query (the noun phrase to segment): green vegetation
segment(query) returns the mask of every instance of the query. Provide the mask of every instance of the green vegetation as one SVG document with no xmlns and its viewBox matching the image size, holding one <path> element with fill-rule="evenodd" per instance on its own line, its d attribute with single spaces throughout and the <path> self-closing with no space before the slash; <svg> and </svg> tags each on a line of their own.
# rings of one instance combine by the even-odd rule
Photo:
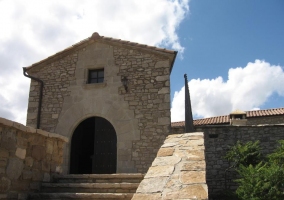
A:
<svg viewBox="0 0 284 200">
<path fill-rule="evenodd" d="M 248 142 L 244 144 L 238 141 L 237 144 L 230 148 L 225 157 L 229 161 L 232 163 L 231 168 L 235 169 L 239 173 L 239 178 L 235 180 L 238 184 L 238 187 L 235 194 L 236 198 L 244 200 L 277 200 L 284 199 L 284 140 L 279 140 L 279 146 L 274 152 L 270 154 L 265 157 L 260 153 L 259 141 L 253 142 Z"/>
</svg>

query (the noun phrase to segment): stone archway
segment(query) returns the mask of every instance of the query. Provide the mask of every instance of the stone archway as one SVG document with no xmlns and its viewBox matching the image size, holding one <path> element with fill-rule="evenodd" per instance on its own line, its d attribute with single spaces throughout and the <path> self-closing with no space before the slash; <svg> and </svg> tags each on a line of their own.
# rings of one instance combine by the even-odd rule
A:
<svg viewBox="0 0 284 200">
<path fill-rule="evenodd" d="M 73 134 L 71 142 L 70 170 L 70 174 L 103 174 L 116 173 L 117 157 L 117 138 L 115 130 L 111 123 L 107 120 L 101 117 L 90 117 L 81 122 L 76 128 Z"/>
</svg>

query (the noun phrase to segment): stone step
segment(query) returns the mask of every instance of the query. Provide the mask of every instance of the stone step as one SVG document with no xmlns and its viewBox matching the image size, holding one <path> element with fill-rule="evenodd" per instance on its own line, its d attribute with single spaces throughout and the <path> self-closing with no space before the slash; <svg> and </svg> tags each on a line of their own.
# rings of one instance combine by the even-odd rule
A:
<svg viewBox="0 0 284 200">
<path fill-rule="evenodd" d="M 51 200 L 49 199 L 58 200 L 64 200 L 71 199 L 75 200 L 76 199 L 80 200 L 87 199 L 112 199 L 110 200 L 122 199 L 129 200 L 133 197 L 133 193 L 33 193 L 35 194 L 31 194 L 29 199 L 34 200 Z"/>
<path fill-rule="evenodd" d="M 88 193 L 135 193 L 139 184 L 140 183 L 43 183 L 42 185 L 41 192 L 45 192 L 43 193 L 50 192 L 67 192 Z"/>
<path fill-rule="evenodd" d="M 140 183 L 144 177 L 144 174 L 138 173 L 123 173 L 119 174 L 75 174 L 61 175 L 57 175 L 53 177 L 53 182 L 60 183 L 121 183 L 125 182 L 130 183 Z"/>
</svg>

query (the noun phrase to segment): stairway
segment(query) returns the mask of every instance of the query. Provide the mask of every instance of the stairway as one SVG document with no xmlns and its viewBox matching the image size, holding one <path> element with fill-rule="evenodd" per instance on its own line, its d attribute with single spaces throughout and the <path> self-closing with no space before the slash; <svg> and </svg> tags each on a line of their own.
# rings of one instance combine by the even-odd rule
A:
<svg viewBox="0 0 284 200">
<path fill-rule="evenodd" d="M 91 174 L 73 175 L 75 174 L 55 176 L 52 183 L 42 183 L 41 191 L 38 193 L 31 194 L 29 199 L 36 200 L 43 200 L 52 199 L 56 200 L 79 199 L 109 199 L 113 200 L 118 199 L 131 199 L 137 188 L 139 184 L 142 180 L 145 174 L 140 174 Z"/>
</svg>

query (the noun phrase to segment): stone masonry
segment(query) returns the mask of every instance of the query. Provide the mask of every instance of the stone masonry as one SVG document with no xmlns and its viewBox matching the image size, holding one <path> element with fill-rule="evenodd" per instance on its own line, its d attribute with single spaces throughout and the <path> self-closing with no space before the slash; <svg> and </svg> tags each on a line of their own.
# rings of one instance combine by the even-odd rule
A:
<svg viewBox="0 0 284 200">
<path fill-rule="evenodd" d="M 131 80 L 129 89 L 130 93 L 126 93 L 122 87 L 120 93 L 124 94 L 124 100 L 128 102 L 129 109 L 134 111 L 134 118 L 138 120 L 138 125 L 140 132 L 140 140 L 133 142 L 132 159 L 134 161 L 139 172 L 144 172 L 149 168 L 149 164 L 154 160 L 155 155 L 165 138 L 169 134 L 170 124 L 170 87 L 169 77 L 170 75 L 169 68 L 163 67 L 168 65 L 168 61 L 164 61 L 163 59 L 151 54 L 143 54 L 136 50 L 131 50 L 119 48 L 114 48 L 114 56 L 116 65 L 120 66 L 119 74 L 124 75 L 129 74 L 128 78 Z"/>
<path fill-rule="evenodd" d="M 47 67 L 43 69 L 40 67 L 33 70 L 33 74 L 39 74 L 37 77 L 44 81 L 44 96 L 42 105 L 41 124 L 40 128 L 47 131 L 54 132 L 57 121 L 62 109 L 64 98 L 70 95 L 70 90 L 68 90 L 69 86 L 75 79 L 75 63 L 77 62 L 78 52 L 74 52 L 72 55 L 68 55 L 60 60 L 52 62 Z M 27 121 L 27 125 L 32 127 L 36 127 L 37 115 L 38 109 L 39 93 L 39 89 L 40 85 L 36 80 L 31 80 L 28 109 Z"/>
<path fill-rule="evenodd" d="M 250 125 L 267 124 L 283 124 L 284 122 L 284 116 L 282 115 L 278 116 L 273 116 L 257 117 L 253 117 L 247 118 L 247 123 L 245 124 Z"/>
<path fill-rule="evenodd" d="M 52 133 L 47 132 L 39 129 L 35 129 L 31 127 L 27 127 L 21 124 L 2 118 L 0 118 L 0 199 L 26 199 L 29 193 L 40 189 L 41 182 L 49 182 L 53 174 L 59 174 L 62 172 L 63 152 L 63 148 L 68 139 L 65 137 Z"/>
<path fill-rule="evenodd" d="M 190 133 L 169 135 L 160 149 L 157 154 L 157 156 L 139 186 L 132 200 L 142 200 L 146 199 L 150 200 L 183 199 L 194 199 L 203 200 L 208 199 L 208 194 L 206 182 L 206 175 L 205 171 L 206 167 L 204 153 L 204 144 L 203 133 Z"/>
<path fill-rule="evenodd" d="M 38 63 L 26 68 L 29 75 L 39 78 L 44 82 L 43 98 L 40 129 L 57 133 L 66 137 L 70 140 L 75 129 L 82 121 L 90 117 L 103 117 L 113 125 L 117 136 L 117 172 L 140 172 L 145 173 L 152 162 L 159 148 L 170 131 L 170 72 L 175 58 L 176 52 L 119 40 L 103 37 L 95 33 L 91 37 Z M 32 80 L 30 88 L 29 102 L 27 118 L 27 126 L 36 127 L 39 87 L 38 83 Z M 88 73 L 89 69 L 104 69 L 104 83 L 87 84 Z M 63 172 L 67 174 L 69 170 L 70 142 L 64 152 L 64 165 Z M 121 82 L 122 77 L 128 78 L 128 91 L 125 90 Z"/>
<path fill-rule="evenodd" d="M 225 155 L 230 146 L 233 146 L 238 140 L 242 142 L 255 141 L 259 139 L 263 154 L 267 154 L 273 152 L 278 144 L 277 141 L 284 139 L 284 125 L 257 125 L 253 126 L 205 126 L 196 128 L 196 131 L 204 132 L 205 146 L 206 172 L 206 182 L 208 186 L 209 198 L 212 199 L 219 199 L 215 197 L 223 190 L 225 189 L 225 172 L 230 164 L 224 158 Z M 228 189 L 236 190 L 237 186 L 236 183 L 231 180 L 236 178 L 234 172 L 227 173 L 227 185 Z M 176 132 L 180 129 L 178 128 L 175 132 Z"/>
</svg>

